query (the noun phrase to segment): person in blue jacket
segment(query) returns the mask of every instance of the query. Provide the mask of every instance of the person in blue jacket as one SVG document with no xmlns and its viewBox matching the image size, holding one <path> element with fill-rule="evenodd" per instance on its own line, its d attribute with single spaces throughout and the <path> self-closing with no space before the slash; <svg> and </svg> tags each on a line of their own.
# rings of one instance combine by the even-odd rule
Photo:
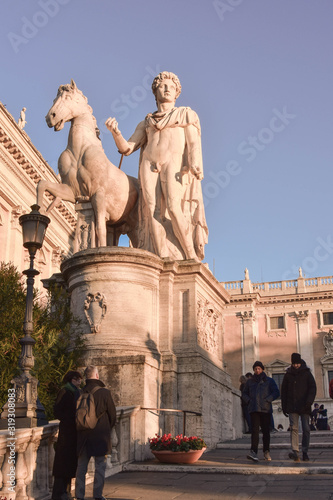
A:
<svg viewBox="0 0 333 500">
<path fill-rule="evenodd" d="M 264 366 L 261 361 L 256 361 L 253 366 L 254 375 L 247 382 L 242 394 L 242 398 L 247 405 L 251 418 L 252 429 L 251 436 L 251 448 L 250 452 L 247 456 L 248 459 L 258 462 L 259 429 L 261 428 L 263 435 L 263 448 L 265 460 L 271 461 L 270 450 L 270 426 L 272 411 L 272 402 L 280 396 L 279 390 L 274 380 L 266 375 Z"/>
</svg>

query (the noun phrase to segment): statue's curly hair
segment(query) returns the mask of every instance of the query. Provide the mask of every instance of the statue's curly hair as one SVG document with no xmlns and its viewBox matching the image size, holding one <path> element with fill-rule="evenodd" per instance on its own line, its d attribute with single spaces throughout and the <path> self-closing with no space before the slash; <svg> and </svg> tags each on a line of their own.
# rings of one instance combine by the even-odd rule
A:
<svg viewBox="0 0 333 500">
<path fill-rule="evenodd" d="M 181 92 L 181 85 L 179 79 L 175 74 L 171 72 L 163 71 L 158 74 L 154 79 L 152 85 L 152 91 L 156 99 L 156 92 L 157 88 L 161 82 L 165 79 L 169 79 L 173 81 L 175 83 L 176 87 L 176 99 L 178 98 Z"/>
</svg>

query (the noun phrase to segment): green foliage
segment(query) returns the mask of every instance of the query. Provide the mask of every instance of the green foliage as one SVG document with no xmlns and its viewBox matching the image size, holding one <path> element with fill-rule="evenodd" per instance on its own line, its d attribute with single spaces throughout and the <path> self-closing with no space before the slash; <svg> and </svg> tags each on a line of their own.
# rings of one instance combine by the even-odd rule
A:
<svg viewBox="0 0 333 500">
<path fill-rule="evenodd" d="M 80 331 L 79 321 L 74 318 L 70 311 L 68 295 L 64 290 L 58 287 L 51 287 L 47 297 L 47 304 L 42 305 L 35 294 L 33 315 L 34 323 L 34 331 L 33 336 L 36 341 L 33 349 L 35 364 L 32 374 L 38 378 L 39 383 L 38 392 L 39 398 L 45 409 L 48 420 L 53 418 L 53 406 L 56 396 L 62 385 L 62 378 L 68 370 L 77 369 L 84 349 L 84 341 Z M 13 377 L 17 374 L 18 360 L 21 350 L 19 339 L 23 337 L 23 323 L 25 312 L 25 299 L 24 282 L 14 266 L 1 263 L 0 268 L 0 353 L 3 359 L 0 380 L 0 408 L 7 401 L 7 390 Z"/>
<path fill-rule="evenodd" d="M 21 350 L 19 340 L 23 335 L 23 323 L 25 312 L 25 294 L 21 277 L 15 267 L 9 264 L 0 263 L 0 356 L 1 360 L 0 381 L 0 408 L 7 400 L 7 390 L 10 386 L 11 379 L 16 375 L 18 364 L 18 360 Z"/>
</svg>

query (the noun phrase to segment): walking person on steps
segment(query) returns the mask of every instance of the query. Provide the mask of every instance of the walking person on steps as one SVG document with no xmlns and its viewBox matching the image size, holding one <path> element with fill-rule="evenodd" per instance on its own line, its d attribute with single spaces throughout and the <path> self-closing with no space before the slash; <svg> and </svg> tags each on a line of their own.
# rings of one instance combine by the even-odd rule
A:
<svg viewBox="0 0 333 500">
<path fill-rule="evenodd" d="M 303 461 L 309 461 L 308 452 L 310 441 L 310 425 L 311 405 L 313 404 L 316 394 L 316 383 L 314 377 L 299 353 L 293 353 L 291 356 L 291 365 L 287 370 L 284 376 L 281 387 L 281 397 L 282 409 L 285 416 L 289 417 L 291 443 L 292 451 L 288 457 L 296 462 L 300 462 L 299 451 L 299 441 L 298 437 L 299 419 L 301 419 L 302 429 L 302 454 Z"/>
<path fill-rule="evenodd" d="M 259 427 L 261 427 L 263 435 L 263 445 L 264 457 L 266 461 L 271 461 L 270 450 L 270 426 L 272 411 L 272 402 L 280 396 L 279 390 L 274 380 L 266 375 L 264 366 L 261 361 L 256 361 L 253 366 L 254 375 L 248 379 L 242 394 L 242 398 L 248 406 L 248 410 L 250 414 L 252 427 L 251 438 L 251 449 L 246 458 L 258 462 Z"/>
</svg>

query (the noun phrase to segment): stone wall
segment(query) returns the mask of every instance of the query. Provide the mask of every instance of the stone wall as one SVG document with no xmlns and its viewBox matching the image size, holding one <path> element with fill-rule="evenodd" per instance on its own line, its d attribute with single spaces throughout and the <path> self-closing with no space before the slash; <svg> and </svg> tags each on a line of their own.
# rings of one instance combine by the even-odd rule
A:
<svg viewBox="0 0 333 500">
<path fill-rule="evenodd" d="M 239 396 L 234 392 L 230 377 L 224 369 L 223 310 L 230 297 L 207 267 L 194 261 L 174 261 L 162 259 L 146 251 L 131 248 L 102 247 L 95 249 L 87 249 L 79 252 L 62 264 L 61 271 L 71 298 L 72 313 L 80 319 L 87 346 L 84 363 L 98 366 L 101 380 L 111 389 L 116 405 L 137 405 L 146 408 L 185 410 L 200 413 L 201 416 L 188 415 L 187 434 L 203 436 L 209 447 L 214 447 L 218 442 L 238 437 L 241 431 L 241 415 L 233 408 L 239 406 Z M 136 453 L 142 460 L 151 456 L 146 441 L 156 433 L 169 432 L 176 434 L 183 431 L 177 415 L 148 412 L 140 417 L 142 428 L 136 437 L 141 450 Z"/>
</svg>

